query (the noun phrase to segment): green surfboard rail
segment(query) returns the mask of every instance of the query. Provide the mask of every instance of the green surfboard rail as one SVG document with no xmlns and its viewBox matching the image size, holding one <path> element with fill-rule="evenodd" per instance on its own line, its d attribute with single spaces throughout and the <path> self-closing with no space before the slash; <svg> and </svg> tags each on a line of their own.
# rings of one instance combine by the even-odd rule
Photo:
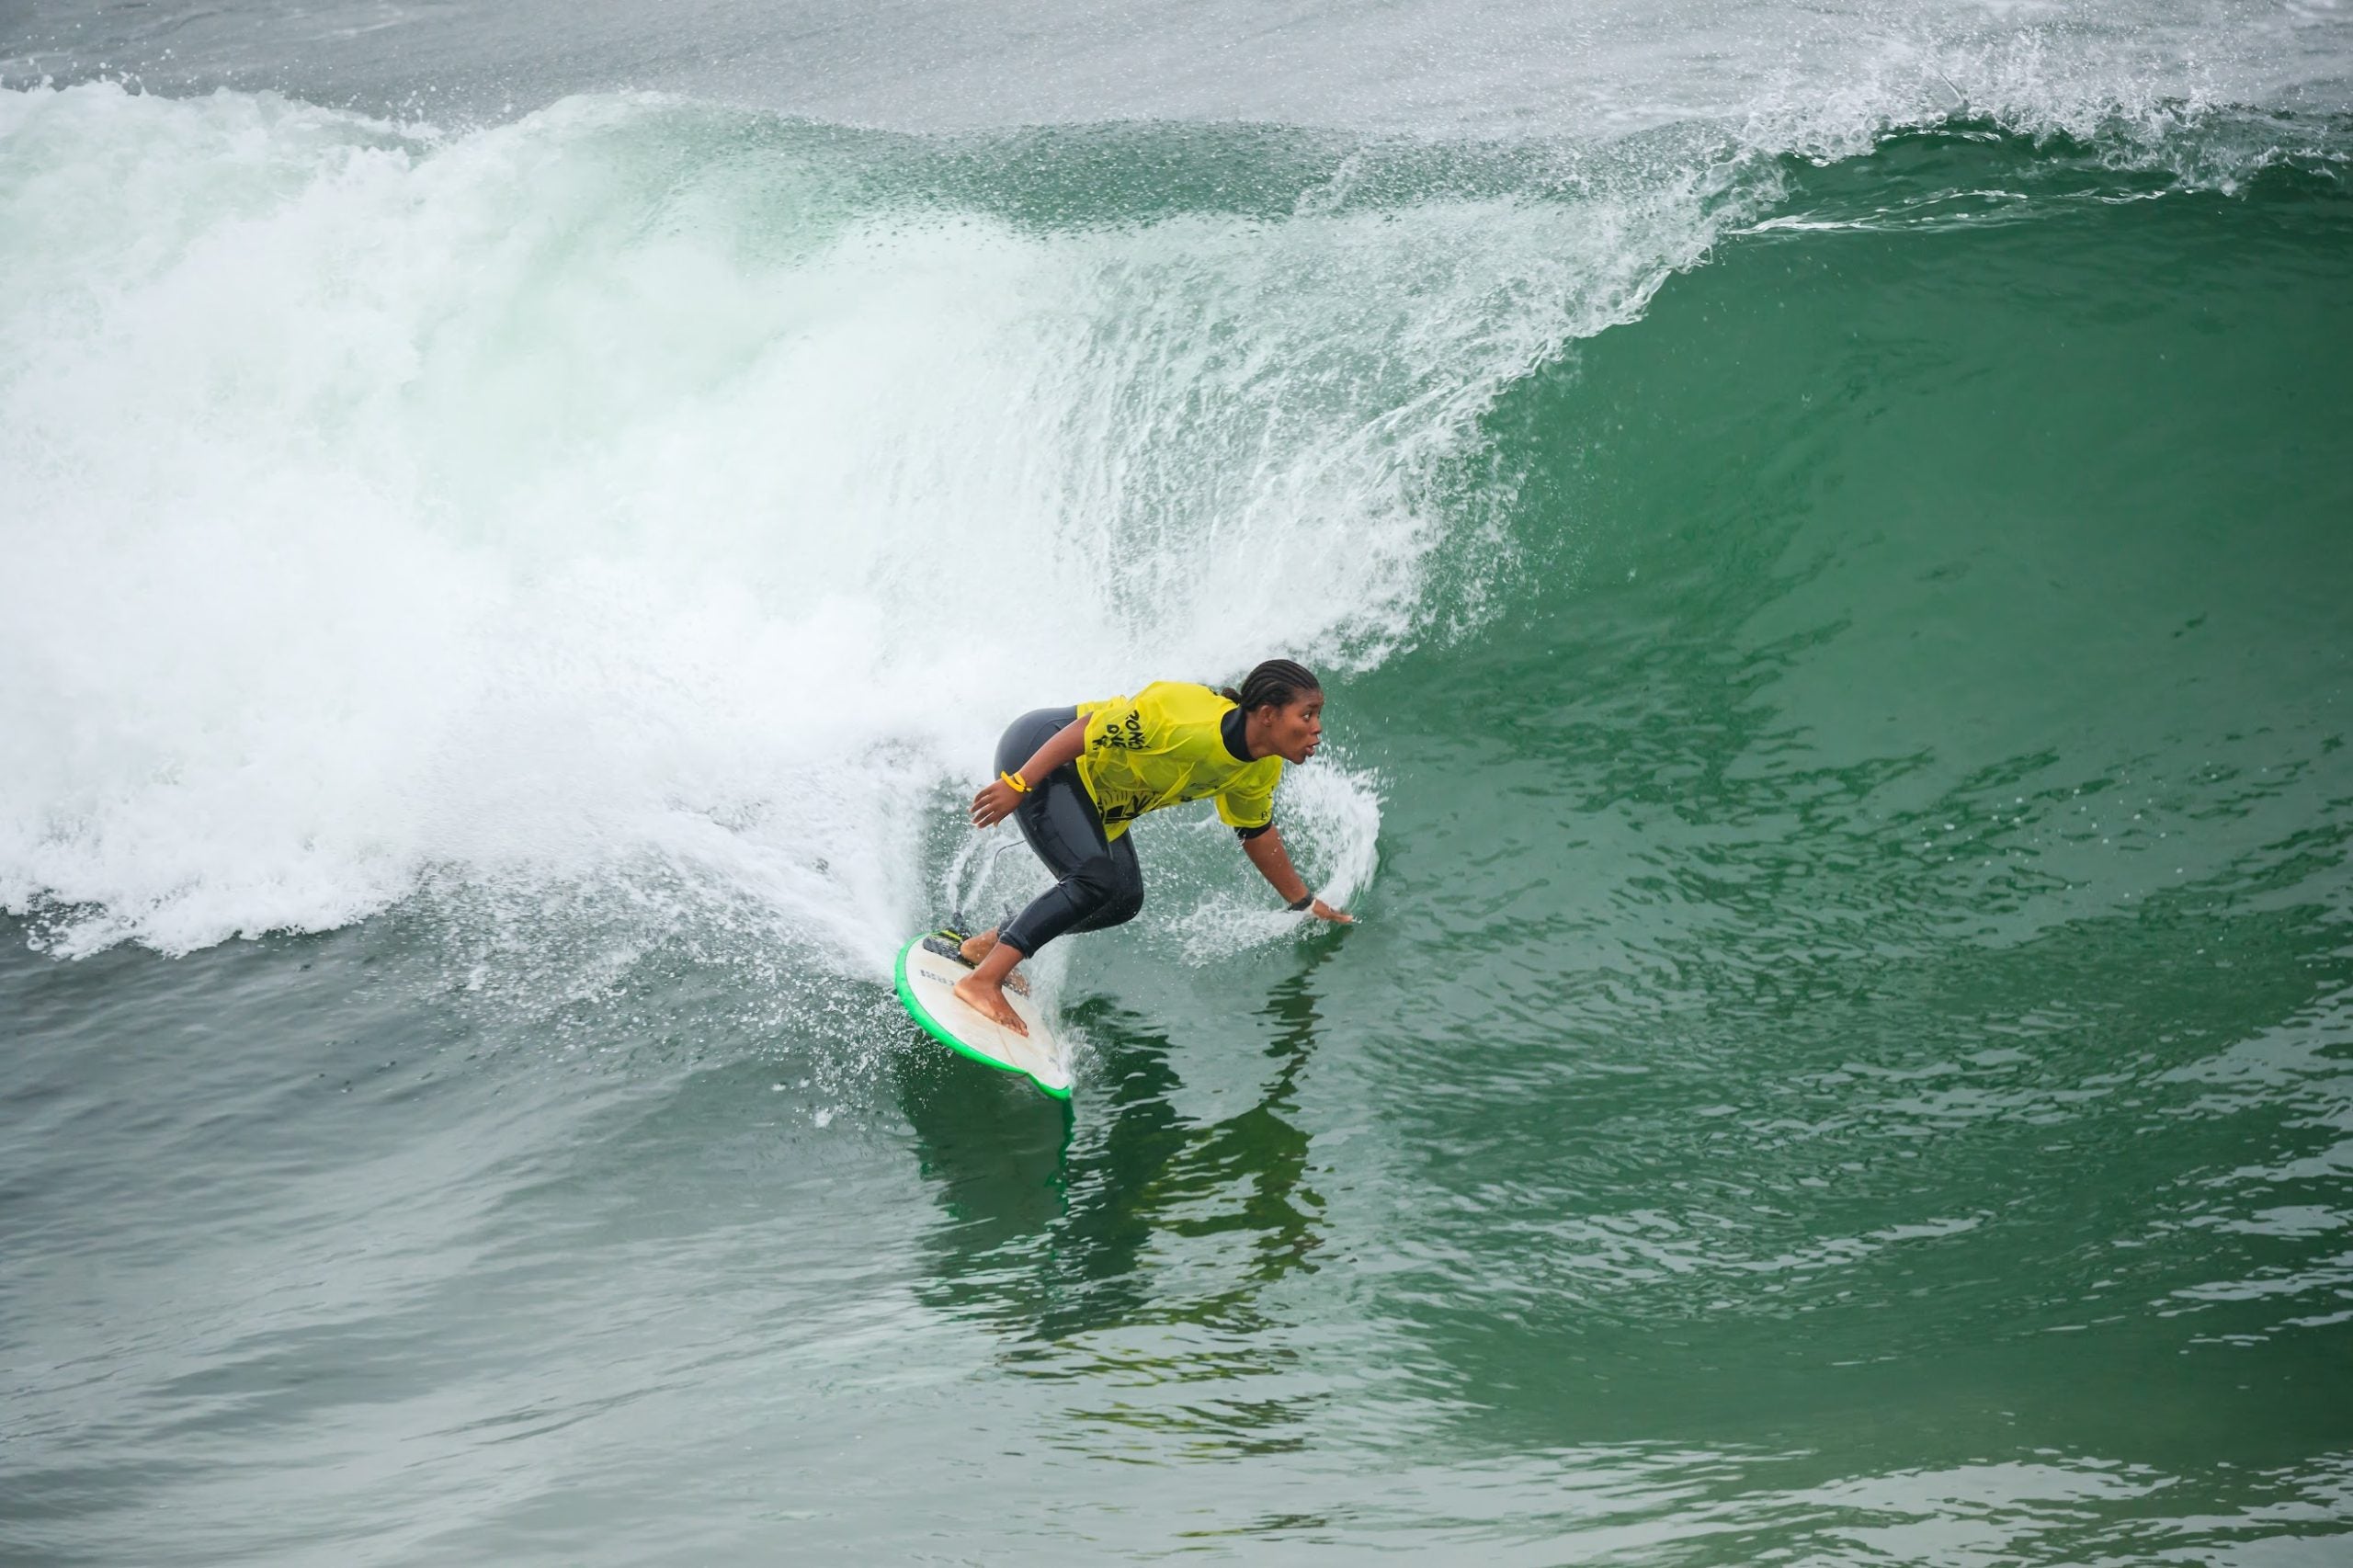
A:
<svg viewBox="0 0 2353 1568">
<path fill-rule="evenodd" d="M 903 946 L 894 963 L 894 984 L 899 999 L 911 1017 L 931 1037 L 959 1053 L 995 1069 L 1022 1076 L 1050 1098 L 1067 1101 L 1073 1093 L 1069 1087 L 1057 1089 L 1043 1083 L 1020 1067 L 996 1058 L 958 1038 L 926 1008 L 910 987 L 906 971 L 908 955 L 926 938 L 920 934 Z"/>
</svg>

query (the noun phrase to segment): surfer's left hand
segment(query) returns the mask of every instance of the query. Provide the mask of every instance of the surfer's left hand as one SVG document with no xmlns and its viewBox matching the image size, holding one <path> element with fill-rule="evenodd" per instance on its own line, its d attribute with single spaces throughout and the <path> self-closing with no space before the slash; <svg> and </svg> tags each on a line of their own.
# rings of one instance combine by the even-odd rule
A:
<svg viewBox="0 0 2353 1568">
<path fill-rule="evenodd" d="M 1000 781 L 988 784 L 975 795 L 970 810 L 970 818 L 975 828 L 986 828 L 1012 814 L 1020 801 L 1020 795 L 1006 783 Z"/>
<path fill-rule="evenodd" d="M 1340 924 L 1354 924 L 1353 917 L 1345 912 L 1333 907 L 1317 898 L 1311 906 L 1309 912 L 1317 918 L 1329 922 Z"/>
</svg>

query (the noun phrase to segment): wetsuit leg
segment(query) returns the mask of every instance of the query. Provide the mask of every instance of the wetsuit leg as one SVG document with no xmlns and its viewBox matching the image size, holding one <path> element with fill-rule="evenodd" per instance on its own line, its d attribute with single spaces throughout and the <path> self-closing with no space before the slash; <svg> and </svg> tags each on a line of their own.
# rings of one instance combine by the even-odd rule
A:
<svg viewBox="0 0 2353 1568">
<path fill-rule="evenodd" d="M 1056 886 L 1041 894 L 1001 930 L 999 939 L 1027 956 L 1062 934 L 1107 928 L 1132 918 L 1141 908 L 1144 890 L 1131 836 L 1107 843 L 1099 816 L 1071 763 L 1034 784 L 1017 808 L 1014 820 L 1027 841 L 1058 880 Z M 995 764 L 1000 773 L 1017 770 L 1044 742 L 1076 718 L 1074 709 L 1059 709 L 1027 713 L 1009 726 L 999 744 Z"/>
</svg>

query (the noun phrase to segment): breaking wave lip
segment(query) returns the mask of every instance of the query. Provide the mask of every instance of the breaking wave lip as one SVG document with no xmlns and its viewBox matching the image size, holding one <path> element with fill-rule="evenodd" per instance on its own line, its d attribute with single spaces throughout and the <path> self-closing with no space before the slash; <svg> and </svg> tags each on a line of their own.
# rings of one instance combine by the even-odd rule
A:
<svg viewBox="0 0 2353 1568">
<path fill-rule="evenodd" d="M 0 478 L 13 497 L 0 606 L 0 722 L 28 741 L 0 781 L 0 900 L 62 956 L 131 940 L 174 953 L 265 930 L 326 930 L 441 887 L 667 886 L 649 920 L 748 908 L 833 966 L 870 974 L 938 895 L 928 823 L 1014 710 L 1131 687 L 1142 672 L 1223 676 L 1276 648 L 1359 671 L 1467 617 L 1508 555 L 1498 525 L 1511 481 L 1485 465 L 1481 419 L 1506 386 L 1581 338 L 1638 317 L 1654 290 L 1778 198 L 1777 159 L 1861 153 L 1903 121 L 1893 93 L 1586 147 L 1446 148 L 1316 141 L 1253 210 L 1040 214 L 981 200 L 1008 165 L 980 138 L 950 190 L 932 146 L 638 95 L 570 100 L 508 124 L 455 134 L 233 92 L 174 101 L 93 85 L 0 94 Z M 2230 111 L 2041 98 L 2018 90 L 2018 128 L 2088 138 L 2096 157 L 2153 165 L 2226 137 Z M 1379 785 L 1333 770 L 1296 838 L 1308 866 L 1358 892 L 1373 876 Z M 1230 914 L 1211 894 L 1176 916 L 1188 950 L 1216 949 Z"/>
</svg>

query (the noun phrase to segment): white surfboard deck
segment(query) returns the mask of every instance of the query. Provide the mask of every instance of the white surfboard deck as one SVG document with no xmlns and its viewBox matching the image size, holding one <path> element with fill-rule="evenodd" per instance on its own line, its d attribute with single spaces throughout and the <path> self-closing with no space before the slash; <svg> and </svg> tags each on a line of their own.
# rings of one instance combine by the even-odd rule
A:
<svg viewBox="0 0 2353 1568">
<path fill-rule="evenodd" d="M 930 1036 L 962 1054 L 998 1069 L 1026 1075 L 1047 1096 L 1068 1100 L 1073 1086 L 1068 1051 L 1034 999 L 1007 989 L 1006 1000 L 1029 1030 L 1027 1038 L 983 1016 L 953 994 L 953 986 L 971 970 L 956 960 L 928 951 L 922 946 L 927 933 L 915 937 L 900 951 L 894 978 L 900 999 L 911 1016 Z"/>
</svg>

